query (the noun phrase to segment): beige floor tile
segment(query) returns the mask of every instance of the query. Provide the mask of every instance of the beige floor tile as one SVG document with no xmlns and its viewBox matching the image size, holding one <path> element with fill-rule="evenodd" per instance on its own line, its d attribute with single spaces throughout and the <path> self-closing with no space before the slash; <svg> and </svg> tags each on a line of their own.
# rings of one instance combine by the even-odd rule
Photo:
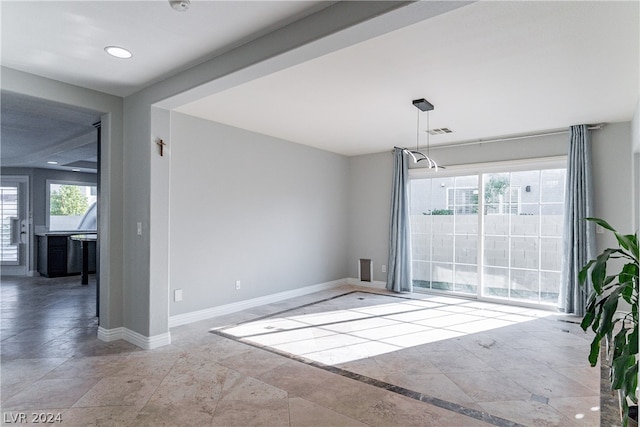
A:
<svg viewBox="0 0 640 427">
<path fill-rule="evenodd" d="M 129 425 L 133 427 L 165 427 L 188 426 L 209 426 L 212 422 L 215 406 L 212 408 L 207 405 L 183 402 L 179 404 L 150 402 L 138 412 L 136 417 Z"/>
<path fill-rule="evenodd" d="M 479 372 L 449 373 L 447 376 L 470 397 L 477 402 L 503 401 L 505 400 L 530 399 L 531 393 L 518 384 L 496 371 L 481 371 Z"/>
<path fill-rule="evenodd" d="M 481 402 L 480 405 L 488 412 L 492 414 L 527 426 L 538 427 L 563 427 L 571 425 L 572 421 L 550 406 L 549 405 L 534 401 L 515 400 L 511 401 L 503 400 L 505 401 L 487 402 Z"/>
<path fill-rule="evenodd" d="M 554 371 L 581 384 L 586 387 L 592 390 L 594 394 L 599 395 L 600 385 L 600 367 L 599 365 L 595 367 L 587 366 L 575 367 L 553 368 Z"/>
<path fill-rule="evenodd" d="M 214 414 L 211 426 L 232 426 L 245 427 L 249 426 L 256 427 L 266 427 L 289 426 L 289 406 L 287 398 L 270 400 L 221 400 L 218 404 Z"/>
<path fill-rule="evenodd" d="M 596 426 L 600 424 L 600 399 L 597 394 L 596 396 L 584 397 L 553 398 L 549 400 L 549 406 L 561 413 L 574 424 L 578 426 Z"/>
<path fill-rule="evenodd" d="M 220 360 L 219 363 L 243 374 L 251 376 L 255 376 L 284 364 L 287 360 L 286 358 L 268 351 L 248 346 L 246 346 L 245 351 L 233 356 L 227 357 Z"/>
<path fill-rule="evenodd" d="M 73 407 L 116 406 L 141 406 L 145 404 L 161 382 L 164 376 L 146 377 L 119 376 L 103 378 L 96 383 L 88 392 L 73 405 Z"/>
<path fill-rule="evenodd" d="M 334 427 L 338 426 L 345 427 L 366 427 L 366 424 L 360 422 L 338 413 L 334 411 L 300 398 L 289 398 L 290 427 Z"/>
<path fill-rule="evenodd" d="M 504 371 L 500 371 L 501 374 L 512 380 L 524 388 L 532 393 L 549 398 L 558 397 L 575 397 L 598 396 L 599 393 L 577 382 L 570 378 L 564 376 L 549 368 L 538 368 L 534 370 L 528 369 L 521 369 Z"/>
<path fill-rule="evenodd" d="M 117 406 L 113 407 L 101 407 L 73 408 L 62 411 L 62 423 L 59 424 L 66 427 L 118 427 L 134 425 L 134 421 L 141 407 L 129 406 Z"/>
<path fill-rule="evenodd" d="M 442 372 L 446 373 L 488 371 L 495 371 L 492 367 L 486 363 L 481 359 L 469 351 L 463 349 L 455 353 L 447 352 L 432 352 L 425 355 L 426 360 L 435 366 Z"/>
<path fill-rule="evenodd" d="M 68 359 L 64 358 L 39 358 L 37 359 L 16 359 L 4 361 L 0 364 L 0 369 L 2 381 L 2 386 L 6 385 L 32 382 L 41 378 L 61 365 Z"/>
<path fill-rule="evenodd" d="M 3 410 L 11 410 L 49 408 L 69 408 L 94 386 L 98 380 L 90 379 L 77 378 L 75 379 L 60 379 L 40 380 L 36 381 L 6 401 L 3 405 Z"/>
<path fill-rule="evenodd" d="M 70 358 L 53 370 L 47 374 L 46 379 L 60 379 L 81 377 L 82 378 L 100 378 L 118 375 L 121 371 L 124 364 L 123 357 L 118 355 L 111 355 L 107 356 L 86 357 L 74 358 Z"/>
<path fill-rule="evenodd" d="M 342 381 L 342 378 L 318 368 L 288 359 L 285 363 L 273 369 L 260 374 L 255 377 L 264 382 L 287 392 L 289 397 L 304 397 L 319 389 L 322 390 L 327 389 L 327 385 Z"/>
<path fill-rule="evenodd" d="M 254 378 L 242 374 L 236 371 L 230 370 L 226 375 L 220 399 L 221 401 L 234 400 L 234 401 L 243 400 L 252 401 L 265 400 L 286 399 L 288 396 L 287 392 L 281 389 Z"/>
</svg>

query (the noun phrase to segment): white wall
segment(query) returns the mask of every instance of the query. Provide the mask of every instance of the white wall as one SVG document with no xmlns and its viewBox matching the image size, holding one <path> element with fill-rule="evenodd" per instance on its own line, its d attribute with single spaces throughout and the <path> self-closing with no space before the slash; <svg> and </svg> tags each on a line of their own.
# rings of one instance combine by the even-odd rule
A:
<svg viewBox="0 0 640 427">
<path fill-rule="evenodd" d="M 348 269 L 349 277 L 357 277 L 357 262 L 359 258 L 371 258 L 374 265 L 374 280 L 386 281 L 386 273 L 382 273 L 380 266 L 387 263 L 388 251 L 389 208 L 393 165 L 391 150 L 386 152 L 349 158 L 349 185 L 350 191 L 349 214 L 349 240 Z M 610 124 L 592 133 L 595 215 L 606 219 L 615 227 L 624 232 L 633 232 L 631 140 L 630 122 Z M 439 163 L 446 166 L 567 155 L 569 134 L 563 134 L 512 141 L 436 149 L 432 149 L 431 154 Z M 607 234 L 597 234 L 597 251 L 615 243 Z"/>
<path fill-rule="evenodd" d="M 176 315 L 340 279 L 346 277 L 347 241 L 347 201 L 348 161 L 346 157 L 178 113 L 172 113 L 171 132 L 170 288 L 183 290 L 183 302 L 170 302 L 170 315 Z M 235 280 L 241 280 L 241 290 L 235 290 Z"/>
</svg>

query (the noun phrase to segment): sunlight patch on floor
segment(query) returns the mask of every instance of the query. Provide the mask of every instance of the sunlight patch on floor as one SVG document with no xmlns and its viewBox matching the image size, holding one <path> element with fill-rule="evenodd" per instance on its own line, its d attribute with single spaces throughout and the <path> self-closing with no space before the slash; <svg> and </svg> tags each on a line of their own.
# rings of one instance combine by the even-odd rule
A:
<svg viewBox="0 0 640 427">
<path fill-rule="evenodd" d="M 355 292 L 251 322 L 218 329 L 218 331 L 241 340 L 328 365 L 334 365 L 375 356 L 439 341 L 510 326 L 554 315 L 550 312 L 520 307 L 507 306 L 440 296 L 426 296 L 416 299 L 362 292 Z"/>
</svg>

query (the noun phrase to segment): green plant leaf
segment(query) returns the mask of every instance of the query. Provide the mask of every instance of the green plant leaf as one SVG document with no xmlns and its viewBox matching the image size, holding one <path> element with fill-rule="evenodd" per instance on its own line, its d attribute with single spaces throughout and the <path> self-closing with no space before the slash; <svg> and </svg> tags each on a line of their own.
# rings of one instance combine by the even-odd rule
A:
<svg viewBox="0 0 640 427">
<path fill-rule="evenodd" d="M 590 268 L 595 262 L 595 260 L 591 260 L 579 271 L 578 278 L 580 284 L 584 284 L 588 276 L 588 273 Z"/>
<path fill-rule="evenodd" d="M 638 402 L 636 391 L 638 383 L 638 363 L 633 363 L 631 367 L 625 372 L 625 379 L 624 383 L 626 388 L 622 391 L 626 396 L 630 397 L 633 402 L 636 403 Z"/>
<path fill-rule="evenodd" d="M 620 289 L 616 289 L 603 299 L 602 310 L 602 314 L 599 331 L 600 335 L 610 334 L 613 329 L 613 318 L 617 309 L 618 303 L 618 297 L 620 293 Z"/>
<path fill-rule="evenodd" d="M 605 283 L 606 275 L 606 270 L 607 262 L 610 256 L 620 251 L 617 249 L 613 249 L 609 248 L 604 250 L 596 259 L 596 261 L 591 271 L 592 283 L 594 289 L 598 294 L 602 293 L 602 288 Z"/>
<path fill-rule="evenodd" d="M 580 325 L 585 332 L 592 323 L 595 317 L 595 313 L 592 311 L 587 310 Z"/>
<path fill-rule="evenodd" d="M 631 329 L 631 333 L 629 335 L 629 353 L 633 355 L 639 354 L 638 353 L 639 332 L 638 329 L 637 324 Z"/>
<path fill-rule="evenodd" d="M 632 251 L 634 246 L 633 239 L 636 237 L 633 235 L 623 235 L 616 232 L 614 232 L 614 234 L 620 246 L 627 250 Z"/>
<path fill-rule="evenodd" d="M 626 354 L 617 358 L 612 361 L 612 389 L 616 390 L 624 388 L 625 382 L 625 376 L 628 369 L 634 367 L 632 366 L 636 364 L 635 357 L 631 355 Z"/>
<path fill-rule="evenodd" d="M 598 358 L 600 351 L 600 345 L 602 337 L 601 335 L 597 334 L 596 335 L 591 344 L 590 353 L 588 359 L 590 363 L 591 367 L 592 367 L 596 366 L 598 359 Z"/>
<path fill-rule="evenodd" d="M 599 218 L 592 217 L 588 217 L 584 219 L 589 221 L 594 222 L 604 228 L 613 232 L 618 232 L 613 227 L 606 222 L 606 221 Z"/>
</svg>

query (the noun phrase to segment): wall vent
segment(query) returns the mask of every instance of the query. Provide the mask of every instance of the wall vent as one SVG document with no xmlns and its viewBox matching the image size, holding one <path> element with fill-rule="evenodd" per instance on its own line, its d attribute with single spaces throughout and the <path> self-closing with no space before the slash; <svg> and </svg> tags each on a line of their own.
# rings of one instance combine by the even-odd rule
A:
<svg viewBox="0 0 640 427">
<path fill-rule="evenodd" d="M 372 263 L 371 259 L 359 259 L 359 277 L 360 281 L 365 282 L 372 282 Z"/>
<path fill-rule="evenodd" d="M 444 127 L 443 128 L 439 128 L 427 130 L 430 135 L 436 135 L 449 134 L 454 132 L 448 128 Z"/>
</svg>

